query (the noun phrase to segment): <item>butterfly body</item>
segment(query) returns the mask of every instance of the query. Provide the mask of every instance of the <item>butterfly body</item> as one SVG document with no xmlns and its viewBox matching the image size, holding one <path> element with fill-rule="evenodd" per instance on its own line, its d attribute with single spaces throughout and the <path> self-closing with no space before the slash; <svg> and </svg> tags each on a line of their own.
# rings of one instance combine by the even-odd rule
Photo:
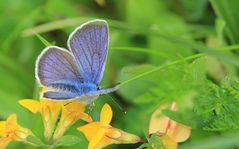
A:
<svg viewBox="0 0 239 149">
<path fill-rule="evenodd" d="M 69 37 L 68 42 L 68 50 L 60 47 L 54 46 L 49 46 L 45 48 L 39 56 L 36 62 L 36 67 L 35 74 L 36 78 L 41 86 L 45 87 L 49 90 L 42 94 L 42 97 L 52 100 L 80 100 L 78 101 L 89 103 L 96 99 L 100 95 L 109 93 L 115 91 L 118 87 L 103 89 L 99 89 L 100 82 L 101 82 L 105 66 L 107 54 L 108 42 L 108 26 L 105 20 L 94 20 L 86 23 L 75 29 Z"/>
</svg>

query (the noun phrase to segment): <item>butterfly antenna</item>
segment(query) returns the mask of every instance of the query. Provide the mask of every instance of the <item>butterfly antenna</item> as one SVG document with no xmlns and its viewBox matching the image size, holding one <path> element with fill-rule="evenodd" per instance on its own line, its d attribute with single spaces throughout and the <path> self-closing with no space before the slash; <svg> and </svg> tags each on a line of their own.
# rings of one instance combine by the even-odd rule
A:
<svg viewBox="0 0 239 149">
<path fill-rule="evenodd" d="M 107 94 L 106 95 L 110 97 L 110 98 L 114 103 L 115 104 L 116 104 L 119 109 L 124 113 L 126 114 L 126 112 L 122 107 L 111 95 Z"/>
</svg>

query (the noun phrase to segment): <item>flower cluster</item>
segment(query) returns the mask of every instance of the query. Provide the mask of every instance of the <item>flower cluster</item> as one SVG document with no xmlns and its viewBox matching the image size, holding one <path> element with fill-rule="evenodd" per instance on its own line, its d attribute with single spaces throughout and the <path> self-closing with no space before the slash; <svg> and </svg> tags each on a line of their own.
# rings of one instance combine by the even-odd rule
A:
<svg viewBox="0 0 239 149">
<path fill-rule="evenodd" d="M 32 113 L 36 113 L 39 112 L 42 116 L 44 126 L 45 130 L 44 134 L 47 140 L 49 141 L 52 136 L 54 130 L 54 135 L 53 137 L 55 142 L 58 138 L 62 137 L 66 130 L 78 120 L 81 119 L 87 122 L 92 122 L 91 118 L 88 114 L 84 113 L 85 107 L 85 105 L 80 103 L 80 102 L 75 101 L 71 102 L 59 102 L 42 99 L 39 101 L 28 99 L 23 99 L 25 100 L 20 100 L 19 103 L 24 107 L 31 111 Z M 60 120 L 58 124 L 57 122 L 57 126 L 55 130 L 55 128 L 57 120 L 59 116 L 60 114 Z"/>
<path fill-rule="evenodd" d="M 132 143 L 136 143 L 140 141 L 140 139 L 138 136 L 131 134 L 130 134 L 119 129 L 115 128 L 110 125 L 109 125 L 111 121 L 113 114 L 111 107 L 107 104 L 105 104 L 102 109 L 100 115 L 100 121 L 98 122 L 94 122 L 78 128 L 78 130 L 82 131 L 90 142 L 88 148 L 89 149 L 99 149 L 104 147 L 110 144 L 121 144 Z"/>
<path fill-rule="evenodd" d="M 101 110 L 100 115 L 100 121 L 94 121 L 85 111 L 86 106 L 78 101 L 62 102 L 58 102 L 44 99 L 38 100 L 28 99 L 24 99 L 19 101 L 20 105 L 21 105 L 33 113 L 40 113 L 42 117 L 44 128 L 44 135 L 46 139 L 46 144 L 42 143 L 36 144 L 29 139 L 29 137 L 38 138 L 28 129 L 21 126 L 17 123 L 17 118 L 16 114 L 13 114 L 8 117 L 6 121 L 0 121 L 0 149 L 5 149 L 8 144 L 12 141 L 19 141 L 30 144 L 30 145 L 48 147 L 56 146 L 60 139 L 65 136 L 65 132 L 74 124 L 79 120 L 84 120 L 88 124 L 78 127 L 77 130 L 82 132 L 85 136 L 89 142 L 88 149 L 100 149 L 105 147 L 111 144 L 127 144 L 134 143 L 143 142 L 142 147 L 147 147 L 155 149 L 163 148 L 170 149 L 176 149 L 179 142 L 185 142 L 189 137 L 191 132 L 191 128 L 175 121 L 164 115 L 163 116 L 162 110 L 170 107 L 167 105 L 162 105 L 152 114 L 149 125 L 149 140 L 145 141 L 137 136 L 133 134 L 128 133 L 120 129 L 114 127 L 110 125 L 113 116 L 113 112 L 109 104 L 106 103 Z M 176 104 L 175 101 L 171 106 L 171 111 L 176 111 Z M 162 142 L 158 145 L 157 142 Z"/>
<path fill-rule="evenodd" d="M 38 101 L 31 99 L 25 99 L 18 101 L 21 105 L 33 113 L 39 113 L 41 114 L 45 130 L 44 135 L 48 145 L 53 137 L 53 144 L 59 140 L 65 133 L 69 127 L 73 125 L 77 121 L 81 119 L 89 123 L 78 128 L 79 131 L 83 132 L 90 143 L 89 144 L 88 149 L 100 149 L 108 145 L 113 144 L 117 144 L 136 143 L 140 141 L 140 139 L 138 136 L 125 132 L 122 130 L 112 127 L 110 124 L 113 114 L 111 107 L 107 104 L 104 105 L 101 111 L 100 118 L 100 122 L 93 122 L 92 118 L 85 112 L 85 105 L 77 101 L 65 102 L 59 102 L 42 99 Z M 17 114 L 13 114 L 5 121 L 0 122 L 0 137 L 1 135 L 0 144 L 0 149 L 4 149 L 8 145 L 10 141 L 21 141 L 33 145 L 38 146 L 32 143 L 27 140 L 27 137 L 31 135 L 34 136 L 32 132 L 28 129 L 24 128 L 17 124 L 16 115 Z"/>
<path fill-rule="evenodd" d="M 0 149 L 4 149 L 11 141 L 22 141 L 27 143 L 27 137 L 34 134 L 29 130 L 30 129 L 24 128 L 17 123 L 17 118 L 16 114 L 13 114 L 9 116 L 6 121 L 0 121 Z"/>
</svg>

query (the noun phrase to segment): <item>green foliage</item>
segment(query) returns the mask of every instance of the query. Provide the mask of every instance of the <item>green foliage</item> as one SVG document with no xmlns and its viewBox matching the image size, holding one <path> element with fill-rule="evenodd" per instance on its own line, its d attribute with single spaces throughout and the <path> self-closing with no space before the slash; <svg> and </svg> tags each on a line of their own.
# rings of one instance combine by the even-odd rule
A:
<svg viewBox="0 0 239 149">
<path fill-rule="evenodd" d="M 71 146 L 77 144 L 81 142 L 81 139 L 79 137 L 71 135 L 66 135 L 57 140 L 57 142 L 55 144 L 56 148 L 58 146 Z"/>
<path fill-rule="evenodd" d="M 136 149 L 163 149 L 164 148 L 162 142 L 162 138 L 157 135 L 158 134 L 153 134 L 149 139 L 147 144 L 143 144 L 138 148 Z"/>
<path fill-rule="evenodd" d="M 27 142 L 29 142 L 35 146 L 38 147 L 47 147 L 47 145 L 43 143 L 40 139 L 34 136 L 29 136 L 26 138 Z"/>
<path fill-rule="evenodd" d="M 234 11 L 237 9 L 237 6 L 239 3 L 238 1 L 234 0 L 228 2 L 221 0 L 211 0 L 212 6 L 214 7 L 215 11 L 219 17 L 223 19 L 226 23 L 226 33 L 229 38 L 230 39 L 232 43 L 238 43 L 239 41 L 239 37 L 237 33 L 238 31 L 238 27 L 239 22 L 238 17 L 239 19 L 239 15 L 238 11 Z"/>
<path fill-rule="evenodd" d="M 236 80 L 236 82 L 229 79 L 225 79 L 221 85 L 222 86 L 218 86 L 210 82 L 208 86 L 207 86 L 205 91 L 204 91 L 197 97 L 196 102 L 196 106 L 195 110 L 197 114 L 202 120 L 201 123 L 202 121 L 201 127 L 206 130 L 212 131 L 227 130 L 238 129 L 239 123 L 239 118 L 237 113 L 239 112 L 238 108 L 239 104 L 239 87 L 238 89 L 239 84 Z"/>
<path fill-rule="evenodd" d="M 133 133 L 148 141 L 148 144 L 126 145 L 113 145 L 106 148 L 136 148 L 142 145 L 142 148 L 148 148 L 152 142 L 161 144 L 156 135 L 147 140 L 143 133 L 148 131 L 149 120 L 152 112 L 162 104 L 176 101 L 178 105 L 178 111 L 163 110 L 163 114 L 176 121 L 192 127 L 192 135 L 189 141 L 178 145 L 182 149 L 207 148 L 238 148 L 239 116 L 239 86 L 238 77 L 239 21 L 238 0 L 212 0 L 208 1 L 204 0 L 191 1 L 183 0 L 120 0 L 105 1 L 105 6 L 99 6 L 96 1 L 80 0 L 41 0 L 37 1 L 23 0 L 1 1 L 0 8 L 0 15 L 1 19 L 0 28 L 0 102 L 0 119 L 4 120 L 10 113 L 17 113 L 20 124 L 31 129 L 37 138 L 28 138 L 28 141 L 45 148 L 43 133 L 43 126 L 39 114 L 32 118 L 32 114 L 21 108 L 17 101 L 23 98 L 38 98 L 39 89 L 35 83 L 34 73 L 35 61 L 37 56 L 45 46 L 50 44 L 65 47 L 69 33 L 75 28 L 86 21 L 97 18 L 102 18 L 108 21 L 110 29 L 110 44 L 107 65 L 102 86 L 107 87 L 117 85 L 121 88 L 110 96 L 119 104 L 114 103 L 108 96 L 102 96 L 96 101 L 94 109 L 89 113 L 96 121 L 99 116 L 99 110 L 106 101 L 111 104 L 114 112 L 113 125 L 128 132 Z M 84 124 L 78 121 L 74 126 L 67 131 L 67 135 L 58 140 L 56 148 L 86 148 L 88 143 L 82 134 L 76 132 L 76 128 Z M 9 148 L 33 148 L 21 143 L 11 143 Z"/>
</svg>

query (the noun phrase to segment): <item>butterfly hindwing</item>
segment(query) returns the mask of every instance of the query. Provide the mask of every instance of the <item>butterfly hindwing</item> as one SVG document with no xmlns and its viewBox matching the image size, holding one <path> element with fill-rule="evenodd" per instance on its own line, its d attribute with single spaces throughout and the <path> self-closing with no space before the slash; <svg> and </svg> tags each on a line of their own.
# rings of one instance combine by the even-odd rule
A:
<svg viewBox="0 0 239 149">
<path fill-rule="evenodd" d="M 79 67 L 81 74 L 83 78 L 86 83 L 93 83 L 97 85 L 99 85 L 101 81 L 105 66 L 107 53 L 108 43 L 108 26 L 106 22 L 107 21 L 99 20 L 94 20 L 84 24 L 75 30 L 70 36 L 68 40 L 68 47 L 74 56 L 75 59 L 78 67 Z"/>
<path fill-rule="evenodd" d="M 53 91 L 50 91 L 43 93 L 43 97 L 50 99 L 59 100 L 63 100 L 72 99 L 78 96 L 77 93 L 73 92 L 61 92 Z"/>
</svg>

